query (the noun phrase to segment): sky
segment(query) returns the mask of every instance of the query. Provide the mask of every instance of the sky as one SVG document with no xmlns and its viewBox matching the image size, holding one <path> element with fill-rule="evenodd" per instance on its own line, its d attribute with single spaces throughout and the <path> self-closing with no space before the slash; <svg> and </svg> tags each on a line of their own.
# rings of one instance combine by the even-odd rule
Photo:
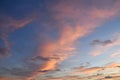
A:
<svg viewBox="0 0 120 80">
<path fill-rule="evenodd" d="M 53 80 L 53 78 L 57 78 L 57 80 L 64 80 L 63 78 L 65 77 L 72 80 L 71 76 L 75 76 L 74 78 L 87 76 L 99 74 L 107 74 L 116 73 L 120 74 L 120 35 L 120 0 L 0 0 L 0 80 Z"/>
</svg>

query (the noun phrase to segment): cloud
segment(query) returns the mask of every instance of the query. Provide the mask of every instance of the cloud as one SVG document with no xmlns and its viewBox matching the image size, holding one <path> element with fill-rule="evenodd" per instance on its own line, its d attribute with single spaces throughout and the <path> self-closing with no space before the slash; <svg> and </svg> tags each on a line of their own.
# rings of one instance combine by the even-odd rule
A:
<svg viewBox="0 0 120 80">
<path fill-rule="evenodd" d="M 51 60 L 47 61 L 43 64 L 42 65 L 40 69 L 40 71 L 45 71 L 54 70 L 56 68 L 57 64 L 58 63 L 54 60 Z"/>
<path fill-rule="evenodd" d="M 115 68 L 120 67 L 120 63 L 118 62 L 114 63 L 116 62 L 108 64 L 105 66 L 108 68 Z"/>
<path fill-rule="evenodd" d="M 98 73 L 104 69 L 104 67 L 94 67 L 90 68 L 84 67 L 80 67 L 82 68 L 76 68 L 75 71 L 76 74 L 86 74 L 88 76 L 89 75 L 93 75 Z M 73 73 L 74 73 L 74 72 L 73 71 Z"/>
<path fill-rule="evenodd" d="M 66 27 L 66 26 L 62 28 L 60 36 L 58 40 L 54 42 L 52 41 L 45 42 L 45 44 L 41 45 L 40 46 L 38 49 L 38 56 L 39 54 L 42 58 L 40 59 L 44 58 L 48 58 L 50 60 L 44 62 L 46 63 L 43 63 L 44 69 L 45 71 L 45 69 L 48 70 L 48 68 L 54 70 L 54 69 L 56 66 L 56 64 L 60 64 L 61 62 L 74 54 L 74 50 L 75 50 L 74 44 L 77 39 L 82 37 L 88 33 L 89 32 L 85 31 L 82 33 L 80 32 L 84 30 L 82 29 L 86 29 L 78 26 L 77 26 L 73 28 L 74 27 Z"/>
<path fill-rule="evenodd" d="M 0 70 L 1 68 L 0 73 L 0 79 L 4 79 L 2 80 L 6 79 L 11 80 L 31 80 L 31 77 L 32 79 L 34 74 L 35 76 L 38 70 L 38 65 L 36 64 L 25 62 L 27 63 L 22 64 L 24 65 L 17 67 L 19 66 L 15 67 L 11 67 L 11 68 L 7 66 L 0 66 Z"/>
<path fill-rule="evenodd" d="M 110 63 L 104 66 L 98 67 L 88 67 L 84 66 L 76 68 L 73 68 L 69 73 L 68 72 L 66 76 L 62 76 L 58 77 L 53 76 L 39 77 L 33 79 L 49 80 L 69 80 L 73 79 L 78 80 L 76 79 L 80 80 L 78 79 L 82 80 L 89 79 L 89 78 L 96 79 L 104 79 L 102 78 L 106 75 L 113 75 L 111 76 L 119 75 L 119 73 L 120 67 L 119 69 L 120 63 Z"/>
<path fill-rule="evenodd" d="M 75 55 L 75 45 L 78 40 L 90 34 L 95 28 L 100 26 L 101 25 L 105 22 L 112 18 L 117 16 L 120 10 L 119 8 L 115 9 L 117 8 L 115 7 L 119 5 L 116 3 L 120 2 L 118 0 L 114 2 L 112 6 L 111 7 L 109 3 L 105 6 L 109 5 L 110 7 L 108 8 L 100 6 L 101 7 L 97 7 L 97 5 L 89 6 L 89 8 L 87 7 L 87 3 L 81 4 L 81 1 L 77 0 L 74 1 L 74 2 L 71 0 L 65 0 L 67 1 L 62 0 L 60 1 L 56 1 L 52 3 L 49 3 L 48 7 L 47 8 L 50 13 L 51 17 L 51 18 L 50 22 L 45 21 L 44 23 L 50 24 L 45 26 L 48 26 L 45 28 L 48 28 L 52 31 L 50 32 L 54 32 L 54 30 L 57 30 L 58 32 L 57 37 L 53 38 L 53 36 L 47 33 L 51 33 L 46 29 L 45 31 L 46 31 L 47 38 L 39 38 L 40 40 L 43 39 L 43 40 L 42 44 L 39 44 L 37 51 L 37 56 L 40 56 L 40 59 L 45 59 L 43 62 L 43 64 L 40 64 L 40 66 L 38 70 L 43 71 L 55 70 L 56 68 L 61 62 L 65 60 L 69 57 L 73 55 Z M 98 41 L 101 45 L 101 43 L 105 45 L 114 44 L 109 40 L 105 41 Z M 52 20 L 56 22 L 53 22 L 54 25 L 51 25 L 51 22 Z M 94 73 L 94 69 L 90 69 L 91 73 L 93 71 Z M 98 70 L 97 68 L 96 70 Z M 86 71 L 87 73 L 87 70 Z"/>
<path fill-rule="evenodd" d="M 97 56 L 103 54 L 103 53 L 108 51 L 110 49 L 116 46 L 119 46 L 120 44 L 120 39 L 119 35 L 115 35 L 115 37 L 114 35 L 112 39 L 103 41 L 99 40 L 93 40 L 91 43 L 93 46 L 94 44 L 93 49 L 90 53 L 92 56 Z M 116 54 L 111 55 L 114 56 Z"/>
<path fill-rule="evenodd" d="M 118 2 L 118 0 L 113 3 L 115 4 L 111 5 L 112 4 L 108 2 L 104 7 L 102 5 L 104 4 L 100 4 L 100 3 L 98 4 L 102 6 L 97 7 L 99 6 L 95 4 L 93 0 L 93 2 L 91 1 L 92 4 L 91 5 L 90 4 L 88 9 L 87 5 L 88 5 L 87 2 L 76 0 L 73 2 L 72 0 L 68 1 L 70 0 L 63 1 L 65 0 L 62 0 L 57 2 L 53 5 L 48 6 L 51 7 L 51 11 L 52 10 L 54 14 L 54 18 L 60 22 L 64 24 L 68 24 L 68 25 L 72 23 L 72 25 L 76 25 L 77 24 L 86 26 L 84 25 L 87 25 L 86 23 L 88 23 L 89 26 L 91 24 L 98 25 L 99 27 L 99 23 L 104 22 L 105 20 L 110 18 L 118 14 L 119 10 L 120 12 L 119 8 L 116 8 L 116 6 L 118 7 L 119 0 Z M 99 1 L 103 3 L 106 1 Z M 109 7 L 109 8 L 106 7 L 110 6 Z"/>
<path fill-rule="evenodd" d="M 30 59 L 34 61 L 38 60 L 42 60 L 45 61 L 50 59 L 39 56 L 36 56 L 34 57 L 33 57 Z"/>
<path fill-rule="evenodd" d="M 104 66 L 98 67 L 90 67 L 82 66 L 77 68 L 73 68 L 70 72 L 68 72 L 66 76 L 54 77 L 56 76 L 49 76 L 49 75 L 45 77 L 40 76 L 42 77 L 36 77 L 38 78 L 35 77 L 36 75 L 41 76 L 39 75 L 44 74 L 49 71 L 42 71 L 44 72 L 41 71 L 35 74 L 34 73 L 34 78 L 33 76 L 28 78 L 28 80 L 31 79 L 37 79 L 50 80 L 48 79 L 52 80 L 56 79 L 54 80 L 58 79 L 57 80 L 61 79 L 59 80 L 64 79 L 62 80 L 66 79 L 64 80 L 71 79 L 82 79 L 80 80 L 84 79 L 82 80 L 87 79 L 90 77 L 94 76 L 103 75 L 104 76 L 106 74 L 112 75 L 113 73 L 118 74 L 120 73 L 118 73 L 120 69 L 119 67 L 120 65 L 119 63 L 110 63 Z"/>
<path fill-rule="evenodd" d="M 119 11 L 120 11 L 118 7 L 117 9 L 116 6 L 118 6 L 118 0 L 114 3 L 112 4 L 114 5 L 109 7 L 111 8 L 107 8 L 100 6 L 101 7 L 97 7 L 97 5 L 90 5 L 88 8 L 88 3 L 85 2 L 80 0 L 73 0 L 75 1 L 69 0 L 59 0 L 61 1 L 56 1 L 52 3 L 52 2 L 47 5 L 47 9 L 50 14 L 45 15 L 47 16 L 51 16 L 50 19 L 50 21 L 47 20 L 42 22 L 50 25 L 45 26 L 45 31 L 42 33 L 47 35 L 47 38 L 43 37 L 36 38 L 41 41 L 44 40 L 38 46 L 37 50 L 37 54 L 33 55 L 36 57 L 32 57 L 31 60 L 33 60 L 33 63 L 37 62 L 36 61 L 36 60 L 40 60 L 39 65 L 36 65 L 37 68 L 29 72 L 32 68 L 33 67 L 31 67 L 27 69 L 28 71 L 20 69 L 9 70 L 13 75 L 20 76 L 26 76 L 29 78 L 33 77 L 39 74 L 40 71 L 40 73 L 45 72 L 47 73 L 48 71 L 55 70 L 61 63 L 62 62 L 71 56 L 75 55 L 75 50 L 76 50 L 75 46 L 78 40 L 88 35 L 97 27 L 98 27 L 108 20 L 112 18 L 117 16 Z M 0 33 L 8 33 L 23 27 L 31 22 L 32 20 L 31 18 L 27 18 L 20 20 L 14 19 L 11 17 L 2 17 L 1 15 L 2 18 Z M 98 70 L 97 68 L 93 68 L 93 69 L 84 70 L 84 71 L 86 74 L 88 70 L 89 72 L 87 73 L 93 73 Z M 51 36 L 51 32 L 55 32 L 56 29 L 58 32 L 57 37 L 54 37 L 54 39 L 52 34 Z M 108 42 L 104 42 L 104 44 L 108 44 L 110 42 L 106 41 Z M 8 43 L 7 38 L 5 38 L 6 43 Z M 48 29 L 51 29 L 51 31 L 48 31 Z M 16 70 L 15 71 L 17 72 L 11 72 L 12 71 Z M 54 26 L 50 24 L 53 23 L 54 25 Z M 36 66 L 35 65 L 35 64 L 31 64 L 32 65 Z M 85 3 L 80 3 L 83 2 Z M 30 77 L 29 75 L 30 72 Z"/>
<path fill-rule="evenodd" d="M 26 17 L 22 19 L 16 19 L 13 17 L 6 15 L 0 15 L 0 37 L 3 41 L 7 51 L 5 51 L 10 53 L 10 48 L 11 48 L 9 40 L 8 41 L 9 33 L 10 33 L 14 31 L 23 27 L 24 27 L 31 22 L 32 22 L 35 17 L 33 16 Z"/>
<path fill-rule="evenodd" d="M 111 54 L 110 56 L 111 58 L 115 58 L 120 56 L 120 50 L 117 50 L 117 51 Z"/>
<path fill-rule="evenodd" d="M 91 44 L 92 45 L 100 45 L 105 46 L 111 44 L 112 44 L 113 41 L 109 40 L 102 41 L 100 40 L 93 40 Z"/>
<path fill-rule="evenodd" d="M 10 52 L 10 44 L 8 40 L 8 36 L 5 34 L 3 34 L 0 36 L 4 43 L 5 47 L 3 48 L 1 45 L 0 48 L 0 55 L 1 53 L 0 58 L 7 55 L 8 56 Z"/>
<path fill-rule="evenodd" d="M 48 44 L 44 47 L 45 46 L 41 46 L 45 49 L 42 50 L 46 52 L 41 52 L 40 50 L 40 55 L 47 56 L 47 57 L 50 56 L 61 54 L 61 55 L 64 54 L 69 55 L 69 52 L 74 53 L 75 48 L 74 45 L 77 40 L 82 38 L 83 37 L 87 35 L 95 29 L 93 28 L 99 27 L 102 23 L 108 19 L 117 15 L 117 12 L 120 11 L 113 8 L 118 4 L 116 4 L 117 2 L 109 9 L 103 8 L 104 9 L 90 6 L 88 10 L 86 7 L 86 6 L 77 5 L 77 4 L 81 4 L 80 1 L 76 0 L 73 2 L 69 1 L 65 1 L 61 0 L 63 1 L 59 1 L 55 3 L 57 4 L 49 5 L 48 9 L 55 15 L 51 16 L 57 21 L 59 32 L 60 37 L 59 37 L 58 41 L 54 42 L 48 42 Z M 104 44 L 106 44 L 110 43 L 110 41 L 105 41 Z"/>
<path fill-rule="evenodd" d="M 0 48 L 0 58 L 7 55 L 8 57 L 8 50 L 5 48 Z"/>
<path fill-rule="evenodd" d="M 0 77 L 0 80 L 18 80 L 18 79 L 14 79 L 14 78 L 4 78 L 4 77 Z M 20 80 L 20 79 L 19 80 Z"/>
<path fill-rule="evenodd" d="M 23 27 L 32 21 L 34 19 L 31 17 L 27 17 L 23 19 L 16 19 L 13 17 L 5 15 L 0 15 L 0 21 L 1 19 L 0 26 L 1 24 L 0 29 L 0 33 L 2 34 L 3 33 L 7 33 L 12 31 Z"/>
<path fill-rule="evenodd" d="M 109 75 L 113 73 L 117 73 L 115 74 L 119 73 L 120 67 L 120 63 L 119 62 L 117 63 L 110 63 L 106 65 L 99 67 L 87 67 L 81 66 L 83 67 L 74 68 L 71 72 L 70 74 L 69 72 L 69 74 L 77 76 L 87 76 L 85 77 L 96 75 L 98 76 L 98 74 L 102 74 L 100 75 L 104 74 L 102 75 L 106 74 L 110 74 Z"/>
</svg>

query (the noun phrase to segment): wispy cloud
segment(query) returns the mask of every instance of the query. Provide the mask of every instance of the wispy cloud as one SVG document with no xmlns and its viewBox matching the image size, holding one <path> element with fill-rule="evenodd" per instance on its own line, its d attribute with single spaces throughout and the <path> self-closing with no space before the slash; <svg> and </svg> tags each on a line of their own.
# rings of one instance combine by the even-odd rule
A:
<svg viewBox="0 0 120 80">
<path fill-rule="evenodd" d="M 0 15 L 0 21 L 1 19 L 0 25 L 1 23 L 0 30 L 1 35 L 3 33 L 7 33 L 12 31 L 23 27 L 32 21 L 34 17 L 27 17 L 23 19 L 16 19 L 13 17 L 6 15 Z"/>
<path fill-rule="evenodd" d="M 68 80 L 72 79 L 75 80 L 73 79 L 78 80 L 86 80 L 91 78 L 94 79 L 105 79 L 106 75 L 110 75 L 112 77 L 119 77 L 119 71 L 117 70 L 120 70 L 119 67 L 116 66 L 120 65 L 119 63 L 112 63 L 108 64 L 102 67 L 88 67 L 90 68 L 86 67 L 81 67 L 75 68 L 71 71 L 73 72 L 67 73 L 70 75 L 58 77 L 51 76 L 47 77 L 40 78 L 44 80 Z"/>
<path fill-rule="evenodd" d="M 86 76 L 90 75 L 94 75 L 98 73 L 104 69 L 103 67 L 94 67 L 90 68 L 84 67 L 82 68 L 78 68 L 74 69 L 77 71 L 74 73 L 78 74 L 82 74 L 80 75 L 84 74 L 85 75 L 86 73 Z"/>
<path fill-rule="evenodd" d="M 11 54 L 9 54 L 10 52 L 10 44 L 8 40 L 8 36 L 4 33 L 2 33 L 2 35 L 0 37 L 3 41 L 5 46 L 5 48 L 2 48 L 2 46 L 0 51 L 1 57 L 8 55 L 7 56 Z"/>
<path fill-rule="evenodd" d="M 1 51 L 1 54 L 7 53 L 6 54 L 10 55 L 9 52 L 10 54 L 10 50 L 11 46 L 10 43 L 8 39 L 9 35 L 8 37 L 9 33 L 13 32 L 13 31 L 23 27 L 31 22 L 35 17 L 31 16 L 27 17 L 23 19 L 16 19 L 13 17 L 11 17 L 7 15 L 0 15 L 0 22 L 1 20 L 0 25 L 0 38 L 3 40 L 6 50 L 7 51 L 2 53 Z"/>
<path fill-rule="evenodd" d="M 112 44 L 113 41 L 109 40 L 102 41 L 100 40 L 93 40 L 91 44 L 92 45 L 100 45 L 105 46 L 111 44 Z"/>
<path fill-rule="evenodd" d="M 120 66 L 120 63 L 111 63 L 104 66 L 98 67 L 84 67 L 74 68 L 73 72 L 70 74 L 79 75 L 86 75 L 87 76 L 101 74 L 111 74 L 107 72 L 110 71 L 115 71 L 115 73 L 117 73 L 119 72 L 114 70 L 118 70 Z"/>
<path fill-rule="evenodd" d="M 93 56 L 97 56 L 104 53 L 105 52 L 112 48 L 116 46 L 120 46 L 120 41 L 119 43 L 120 39 L 119 35 L 117 35 L 112 38 L 113 39 L 107 40 L 102 41 L 100 40 L 93 40 L 91 44 L 94 45 L 93 48 L 94 49 L 90 54 Z"/>
<path fill-rule="evenodd" d="M 113 58 L 120 57 L 120 50 L 117 50 L 117 51 L 111 54 L 110 57 Z"/>
<path fill-rule="evenodd" d="M 116 62 L 108 64 L 105 66 L 108 68 L 115 68 L 120 67 L 120 63 L 118 62 L 114 63 Z"/>
</svg>

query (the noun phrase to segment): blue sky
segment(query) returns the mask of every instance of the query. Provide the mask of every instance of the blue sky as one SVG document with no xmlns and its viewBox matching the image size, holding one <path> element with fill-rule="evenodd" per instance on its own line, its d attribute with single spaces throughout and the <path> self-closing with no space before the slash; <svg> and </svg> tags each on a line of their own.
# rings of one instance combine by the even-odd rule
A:
<svg viewBox="0 0 120 80">
<path fill-rule="evenodd" d="M 111 70 L 116 70 L 116 65 L 120 65 L 120 36 L 120 11 L 119 0 L 105 0 L 107 1 L 101 0 L 102 1 L 96 0 L 59 0 L 61 1 L 55 0 L 0 0 L 0 13 L 1 11 L 0 18 L 0 80 L 29 80 L 33 79 L 38 80 L 44 78 L 47 80 L 51 78 L 51 77 L 64 76 L 67 74 L 68 78 L 74 73 L 79 72 L 80 76 L 92 74 L 93 75 L 103 68 L 111 68 Z"/>
</svg>

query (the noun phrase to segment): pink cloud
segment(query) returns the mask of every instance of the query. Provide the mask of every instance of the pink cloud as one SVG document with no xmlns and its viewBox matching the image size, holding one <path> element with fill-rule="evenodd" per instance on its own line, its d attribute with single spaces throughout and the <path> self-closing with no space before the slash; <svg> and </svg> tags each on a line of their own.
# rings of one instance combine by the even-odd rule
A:
<svg viewBox="0 0 120 80">
<path fill-rule="evenodd" d="M 12 32 L 16 30 L 26 26 L 28 24 L 32 22 L 32 21 L 37 17 L 33 16 L 26 17 L 22 19 L 16 19 L 13 17 L 12 17 L 5 15 L 0 15 L 0 21 L 1 19 L 0 26 L 0 37 L 3 41 L 5 45 L 6 51 L 6 55 L 8 56 L 12 55 L 10 54 L 10 50 L 11 46 L 10 43 L 8 39 L 9 36 L 7 34 Z M 3 57 L 2 55 L 1 57 Z"/>
<path fill-rule="evenodd" d="M 1 20 L 1 27 L 0 25 L 1 30 L 0 31 L 3 33 L 7 33 L 15 30 L 23 27 L 31 22 L 36 18 L 33 16 L 26 17 L 22 19 L 16 19 L 13 17 L 5 15 L 2 15 L 0 16 Z"/>
<path fill-rule="evenodd" d="M 48 35 L 49 39 L 44 41 L 42 45 L 40 44 L 37 50 L 37 55 L 42 57 L 43 58 L 48 58 L 48 60 L 43 62 L 43 63 L 38 70 L 44 71 L 47 70 L 55 70 L 58 65 L 59 64 L 63 61 L 70 57 L 71 56 L 76 54 L 74 54 L 75 50 L 75 44 L 77 41 L 77 40 L 82 38 L 88 35 L 92 32 L 93 32 L 95 28 L 100 26 L 101 25 L 105 22 L 112 18 L 117 16 L 120 9 L 116 9 L 117 2 L 109 9 L 104 9 L 91 6 L 88 8 L 84 6 L 77 4 L 80 1 L 76 0 L 74 2 L 70 0 L 66 1 L 62 0 L 63 1 L 58 1 L 58 3 L 54 4 L 48 6 L 48 10 L 52 13 L 53 13 L 52 18 L 57 21 L 55 28 L 59 31 L 59 35 L 57 39 L 55 40 L 51 40 L 52 37 Z M 84 72 L 89 74 L 99 70 L 100 69 L 92 69 L 88 70 L 85 70 Z M 95 56 L 100 54 L 102 52 L 98 53 L 99 51 L 97 53 L 91 54 Z M 117 44 L 115 43 L 108 46 L 107 45 L 107 49 L 108 47 Z M 47 27 L 50 28 L 51 30 L 55 27 L 48 25 L 52 27 Z M 98 46 L 97 50 L 99 49 L 101 50 L 103 49 L 101 46 L 101 49 Z M 87 72 L 88 71 L 90 72 Z"/>
<path fill-rule="evenodd" d="M 103 67 L 94 67 L 90 68 L 84 67 L 82 68 L 76 68 L 75 70 L 75 74 L 82 74 L 80 75 L 85 74 L 87 75 L 85 76 L 92 75 L 99 73 L 102 69 L 103 71 Z M 74 72 L 73 73 L 74 75 Z"/>
<path fill-rule="evenodd" d="M 109 68 L 115 68 L 120 67 L 120 63 L 118 62 L 114 63 L 112 63 L 107 65 L 106 67 Z"/>
<path fill-rule="evenodd" d="M 75 5 L 80 1 L 76 0 L 72 3 L 71 1 L 58 1 L 58 3 L 51 5 L 48 8 L 50 11 L 54 13 L 53 18 L 57 20 L 59 24 L 58 25 L 62 27 L 58 27 L 58 28 L 60 32 L 60 36 L 58 40 L 59 41 L 53 42 L 46 42 L 45 47 L 43 44 L 42 49 L 42 53 L 40 49 L 38 49 L 38 54 L 41 56 L 45 57 L 49 57 L 49 58 L 55 55 L 58 57 L 61 57 L 57 54 L 65 55 L 63 54 L 70 55 L 72 53 L 74 53 L 75 49 L 74 45 L 77 40 L 87 35 L 92 32 L 95 28 L 100 26 L 104 22 L 109 19 L 116 16 L 118 13 L 116 12 L 120 11 L 118 8 L 116 11 L 117 2 L 109 9 L 103 8 L 105 9 L 99 8 L 89 7 L 89 9 L 80 5 Z M 67 21 L 68 19 L 72 21 L 72 22 Z M 63 59 L 63 60 L 67 58 L 68 56 Z M 59 60 L 58 58 L 58 62 L 59 64 Z M 69 24 L 72 23 L 74 24 Z M 61 63 L 61 60 L 60 61 Z"/>
<path fill-rule="evenodd" d="M 117 50 L 117 51 L 111 54 L 110 57 L 113 58 L 120 57 L 120 50 Z"/>
</svg>

